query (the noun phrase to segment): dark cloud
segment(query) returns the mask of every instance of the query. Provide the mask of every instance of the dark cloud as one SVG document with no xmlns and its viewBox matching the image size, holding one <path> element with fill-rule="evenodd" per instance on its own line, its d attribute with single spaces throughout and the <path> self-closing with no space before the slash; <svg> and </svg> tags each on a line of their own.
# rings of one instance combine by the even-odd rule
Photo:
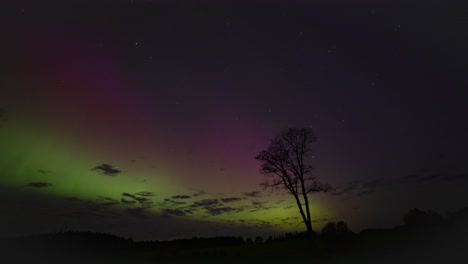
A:
<svg viewBox="0 0 468 264">
<path fill-rule="evenodd" d="M 234 202 L 242 200 L 242 198 L 236 197 L 231 197 L 227 198 L 221 198 L 220 200 L 225 203 Z"/>
<path fill-rule="evenodd" d="M 352 192 L 358 188 L 360 183 L 359 181 L 349 181 L 346 186 L 341 188 L 337 188 L 332 191 L 332 195 L 336 196 L 340 196 Z"/>
<path fill-rule="evenodd" d="M 246 196 L 251 197 L 260 197 L 261 192 L 259 191 L 253 191 L 251 192 L 242 193 Z"/>
<path fill-rule="evenodd" d="M 467 181 L 468 179 L 468 173 L 443 174 L 435 173 L 431 173 L 433 174 L 410 175 L 403 177 L 401 181 L 405 181 L 407 183 L 412 183 L 410 182 L 417 183 L 440 183 L 444 182 L 463 181 Z"/>
<path fill-rule="evenodd" d="M 217 199 L 204 199 L 200 201 L 198 201 L 193 203 L 193 205 L 202 207 L 215 205 L 219 203 L 219 200 Z"/>
<path fill-rule="evenodd" d="M 264 220 L 253 220 L 252 222 L 254 226 L 259 227 L 257 228 L 271 227 L 272 225 L 273 224 L 268 221 Z"/>
<path fill-rule="evenodd" d="M 228 234 L 248 235 L 245 225 L 239 225 L 227 228 L 221 221 L 203 221 L 187 217 L 195 213 L 208 219 L 214 217 L 203 208 L 198 207 L 192 211 L 190 207 L 176 208 L 166 208 L 174 211 L 165 211 L 166 215 L 162 214 L 164 208 L 159 209 L 161 213 L 152 212 L 151 208 L 142 206 L 136 202 L 136 204 L 125 204 L 125 206 L 104 206 L 100 203 L 112 202 L 106 196 L 99 199 L 88 200 L 72 197 L 61 197 L 50 195 L 45 192 L 32 192 L 26 188 L 7 188 L 0 186 L 0 199 L 4 204 L 5 213 L 0 218 L 2 236 L 16 236 L 24 234 L 31 234 L 53 232 L 63 230 L 85 230 L 110 233 L 125 237 L 131 237 L 136 240 L 171 240 L 177 238 L 185 238 L 189 236 L 213 236 L 213 230 L 224 231 Z M 209 210 L 213 214 L 218 213 L 228 215 L 234 213 L 237 209 L 222 208 Z M 123 205 L 122 199 L 133 201 L 130 197 L 119 196 L 117 200 Z M 265 234 L 273 233 L 278 230 L 268 230 Z M 187 215 L 185 217 L 181 216 L 181 211 Z"/>
<path fill-rule="evenodd" d="M 412 174 L 401 177 L 390 179 L 379 178 L 366 181 L 349 181 L 345 187 L 335 189 L 331 194 L 335 196 L 340 196 L 346 194 L 352 193 L 358 196 L 366 196 L 375 193 L 377 189 L 388 188 L 400 188 L 405 185 L 412 184 L 438 184 L 446 182 L 460 181 L 464 181 L 468 180 L 468 174 L 452 174 L 430 173 L 424 173 L 420 174 Z"/>
<path fill-rule="evenodd" d="M 107 164 L 102 164 L 93 168 L 92 170 L 99 170 L 104 173 L 103 174 L 111 176 L 114 176 L 122 172 L 118 169 L 111 165 Z"/>
<path fill-rule="evenodd" d="M 253 201 L 252 200 L 252 204 L 255 206 L 261 206 L 267 202 Z"/>
<path fill-rule="evenodd" d="M 196 193 L 192 194 L 193 197 L 196 197 L 207 194 L 205 191 L 201 190 Z"/>
<path fill-rule="evenodd" d="M 207 206 L 209 207 L 205 207 L 206 211 L 211 215 L 213 216 L 222 214 L 226 213 L 235 212 L 239 212 L 244 210 L 240 208 L 226 207 L 211 207 Z"/>
<path fill-rule="evenodd" d="M 148 197 L 157 196 L 152 192 L 147 191 L 144 191 L 140 192 L 134 194 L 140 196 Z"/>
<path fill-rule="evenodd" d="M 51 187 L 52 185 L 51 183 L 43 182 L 31 182 L 27 184 L 27 186 L 37 188 Z"/>
<path fill-rule="evenodd" d="M 146 198 L 154 195 L 150 192 L 139 192 L 134 194 L 126 193 L 122 193 L 122 196 L 130 198 L 134 200 L 135 201 L 132 201 L 125 199 L 120 200 L 124 203 L 129 204 L 138 202 L 138 203 L 143 205 L 146 206 L 152 206 L 152 201 L 150 198 Z"/>
<path fill-rule="evenodd" d="M 248 207 L 245 208 L 253 208 L 249 211 L 251 212 L 255 212 L 259 211 L 268 210 L 277 207 L 271 206 L 266 206 L 264 205 L 268 203 L 266 202 L 256 201 L 252 201 L 252 205 L 254 206 Z"/>
<path fill-rule="evenodd" d="M 410 184 L 433 184 L 448 183 L 456 181 L 468 181 L 468 173 L 452 174 L 431 173 L 429 174 L 425 173 L 423 174 L 412 174 L 397 178 L 391 179 L 382 179 L 382 178 L 370 180 L 371 181 L 364 182 L 359 186 L 348 187 L 339 191 L 338 193 L 334 193 L 334 195 L 340 195 L 349 192 L 356 191 L 356 195 L 361 196 L 365 196 L 374 193 L 376 189 L 387 188 L 399 188 L 402 186 Z"/>
<path fill-rule="evenodd" d="M 122 196 L 129 197 L 133 199 L 134 199 L 137 197 L 133 195 L 128 193 L 122 193 Z"/>
<path fill-rule="evenodd" d="M 137 201 L 141 204 L 147 206 L 151 206 L 152 204 L 152 203 L 151 199 L 143 197 L 136 197 L 135 200 Z"/>
<path fill-rule="evenodd" d="M 167 203 L 169 203 L 172 205 L 170 206 L 177 205 L 183 205 L 187 203 L 185 202 L 177 201 L 171 200 L 173 199 L 166 198 L 163 203 L 160 203 L 160 205 L 167 206 Z"/>
<path fill-rule="evenodd" d="M 196 210 L 199 208 L 203 209 L 205 212 L 212 216 L 228 213 L 236 212 L 240 212 L 244 210 L 243 208 L 239 207 L 238 208 L 225 206 L 220 206 L 222 205 L 218 199 L 206 199 L 198 201 L 197 201 L 188 207 L 193 209 L 187 209 L 190 210 Z M 236 201 L 239 199 L 234 199 L 228 198 L 229 202 Z"/>
<path fill-rule="evenodd" d="M 168 216 L 185 216 L 186 214 L 183 210 L 177 209 L 164 209 L 162 213 L 163 215 Z"/>
<path fill-rule="evenodd" d="M 122 203 L 127 204 L 135 204 L 136 202 L 137 201 L 131 200 L 127 200 L 123 198 L 121 200 Z"/>
<path fill-rule="evenodd" d="M 89 203 L 89 208 L 96 211 L 99 211 L 102 207 L 103 206 L 108 207 L 106 206 L 111 206 L 119 204 L 119 201 L 109 197 L 100 197 L 91 203 Z"/>
<path fill-rule="evenodd" d="M 422 174 L 418 175 L 416 174 L 408 175 L 396 180 L 396 183 L 435 183 L 448 182 L 457 181 L 461 180 L 462 181 L 468 180 L 468 173 L 432 173 L 428 174 Z"/>
<path fill-rule="evenodd" d="M 188 195 L 187 195 L 176 195 L 171 197 L 174 199 L 188 199 L 192 197 Z"/>
</svg>

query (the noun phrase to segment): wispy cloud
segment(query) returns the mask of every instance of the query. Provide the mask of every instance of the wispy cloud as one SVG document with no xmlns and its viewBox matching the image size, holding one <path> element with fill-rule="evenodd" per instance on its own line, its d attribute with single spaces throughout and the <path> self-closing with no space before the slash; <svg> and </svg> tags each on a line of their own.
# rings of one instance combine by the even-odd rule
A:
<svg viewBox="0 0 468 264">
<path fill-rule="evenodd" d="M 188 199 L 192 197 L 188 195 L 187 195 L 176 195 L 171 197 L 174 199 Z"/>
<path fill-rule="evenodd" d="M 235 212 L 239 212 L 244 210 L 240 208 L 228 207 L 206 207 L 206 212 L 213 216 L 222 214 L 226 213 Z"/>
<path fill-rule="evenodd" d="M 108 164 L 102 164 L 93 168 L 92 170 L 98 170 L 102 172 L 103 174 L 111 176 L 115 176 L 120 173 L 122 171 L 113 166 Z"/>
<path fill-rule="evenodd" d="M 337 196 L 348 194 L 352 194 L 361 197 L 374 194 L 378 189 L 395 188 L 399 188 L 413 184 L 437 184 L 457 182 L 459 183 L 468 182 L 468 173 L 458 173 L 452 174 L 448 173 L 429 173 L 425 172 L 420 174 L 412 174 L 394 178 L 380 178 L 363 181 L 350 181 L 343 187 L 335 189 L 332 193 L 332 195 Z"/>
<path fill-rule="evenodd" d="M 203 190 L 201 190 L 191 195 L 194 197 L 196 197 L 201 196 L 206 194 L 208 193 Z"/>
<path fill-rule="evenodd" d="M 169 202 L 170 206 L 179 205 L 183 205 L 187 204 L 186 202 L 171 200 L 173 199 L 166 198 L 162 204 L 161 202 L 161 205 L 166 206 L 167 206 Z"/>
<path fill-rule="evenodd" d="M 137 198 L 135 197 L 137 196 L 127 193 L 122 193 L 122 196 L 129 197 L 133 199 Z"/>
<path fill-rule="evenodd" d="M 138 203 L 136 201 L 132 200 L 128 200 L 124 198 L 122 198 L 121 201 L 122 203 L 127 204 L 133 204 Z"/>
<path fill-rule="evenodd" d="M 186 214 L 187 213 L 182 210 L 178 209 L 163 209 L 162 214 L 164 216 L 185 216 Z"/>
<path fill-rule="evenodd" d="M 148 197 L 155 196 L 157 196 L 152 192 L 147 191 L 143 191 L 141 192 L 135 193 L 135 195 Z"/>
<path fill-rule="evenodd" d="M 109 197 L 102 197 L 98 199 L 97 199 L 96 203 L 99 205 L 106 206 L 112 206 L 120 203 L 119 202 L 119 201 Z"/>
<path fill-rule="evenodd" d="M 250 212 L 254 212 L 270 210 L 270 209 L 277 208 L 274 206 L 265 206 L 266 202 L 252 202 L 253 206 L 247 208 L 251 208 L 250 211 Z"/>
<path fill-rule="evenodd" d="M 219 200 L 217 199 L 203 199 L 203 200 L 192 203 L 196 206 L 201 206 L 201 207 L 205 206 L 209 206 L 214 205 L 219 203 Z"/>
<path fill-rule="evenodd" d="M 259 191 L 251 191 L 253 192 L 248 192 L 242 193 L 246 196 L 251 197 L 260 197 L 261 192 Z"/>
<path fill-rule="evenodd" d="M 151 207 L 153 204 L 152 200 L 148 198 L 142 197 L 136 197 L 135 200 L 139 202 L 138 203 L 146 207 Z"/>
<path fill-rule="evenodd" d="M 219 199 L 224 203 L 227 203 L 234 202 L 242 200 L 242 198 L 238 197 L 229 197 L 227 198 L 223 198 Z"/>
<path fill-rule="evenodd" d="M 339 196 L 350 193 L 359 188 L 360 184 L 360 182 L 358 181 L 351 181 L 347 183 L 346 186 L 340 188 L 336 188 L 330 193 L 335 196 Z"/>
<path fill-rule="evenodd" d="M 148 198 L 152 196 L 150 194 L 149 196 L 146 192 L 145 194 L 147 195 L 141 195 L 141 192 L 139 193 L 132 194 L 124 192 L 125 193 L 122 193 L 123 198 L 120 201 L 126 204 L 133 204 L 137 203 L 145 207 L 151 207 L 153 204 L 153 202 L 151 198 Z"/>
</svg>

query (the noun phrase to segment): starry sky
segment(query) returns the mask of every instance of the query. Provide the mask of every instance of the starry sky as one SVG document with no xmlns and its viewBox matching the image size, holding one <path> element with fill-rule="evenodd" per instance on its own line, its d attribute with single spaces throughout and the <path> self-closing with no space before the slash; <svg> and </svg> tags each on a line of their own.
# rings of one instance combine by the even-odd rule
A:
<svg viewBox="0 0 468 264">
<path fill-rule="evenodd" d="M 285 193 L 263 189 L 260 185 L 264 178 L 255 157 L 282 130 L 289 127 L 311 127 L 317 136 L 312 162 L 315 176 L 335 187 L 330 193 L 314 195 L 311 200 L 314 228 L 318 229 L 329 221 L 345 220 L 355 232 L 365 228 L 388 227 L 400 224 L 404 212 L 415 207 L 445 212 L 467 206 L 468 168 L 468 115 L 466 91 L 468 87 L 468 10 L 461 1 L 343 1 L 259 1 L 67 0 L 23 1 L 3 2 L 0 13 L 0 192 L 0 236 L 71 230 L 91 230 L 142 239 L 168 239 L 197 236 L 234 235 L 252 236 L 304 230 L 293 199 Z"/>
</svg>

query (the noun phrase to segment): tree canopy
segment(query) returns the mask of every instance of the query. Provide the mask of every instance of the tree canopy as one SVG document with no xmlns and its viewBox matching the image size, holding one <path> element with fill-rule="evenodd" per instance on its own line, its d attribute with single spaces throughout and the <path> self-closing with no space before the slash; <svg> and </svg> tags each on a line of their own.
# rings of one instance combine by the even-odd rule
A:
<svg viewBox="0 0 468 264">
<path fill-rule="evenodd" d="M 270 145 L 267 150 L 262 150 L 255 158 L 261 162 L 261 173 L 268 176 L 267 180 L 262 184 L 266 188 L 271 187 L 277 189 L 284 189 L 294 196 L 300 213 L 309 233 L 313 233 L 312 229 L 310 211 L 308 194 L 319 192 L 326 192 L 332 189 L 330 185 L 321 183 L 312 173 L 313 168 L 310 163 L 313 154 L 312 145 L 317 140 L 313 132 L 310 128 L 288 128 L 282 132 L 272 140 Z"/>
</svg>

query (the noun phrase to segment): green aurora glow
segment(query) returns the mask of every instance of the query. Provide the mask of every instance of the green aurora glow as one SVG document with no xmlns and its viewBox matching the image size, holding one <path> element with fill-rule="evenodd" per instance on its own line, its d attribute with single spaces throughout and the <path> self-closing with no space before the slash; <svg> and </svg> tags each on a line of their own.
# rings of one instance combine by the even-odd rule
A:
<svg viewBox="0 0 468 264">
<path fill-rule="evenodd" d="M 0 148 L 7 151 L 3 151 L 0 157 L 0 164 L 1 184 L 13 188 L 20 188 L 50 196 L 54 196 L 58 199 L 71 197 L 95 202 L 106 197 L 119 202 L 113 208 L 117 210 L 145 206 L 137 204 L 128 204 L 120 202 L 124 193 L 134 194 L 141 192 L 150 192 L 156 195 L 147 198 L 151 199 L 152 205 L 148 210 L 155 215 L 161 214 L 165 210 L 172 207 L 163 201 L 177 194 L 190 194 L 196 192 L 191 186 L 185 186 L 169 171 L 165 172 L 139 168 L 135 166 L 128 170 L 121 168 L 123 172 L 116 176 L 109 176 L 92 169 L 103 159 L 91 151 L 72 144 L 68 144 L 66 139 L 54 133 L 46 133 L 35 127 L 9 123 L 0 132 Z M 298 217 L 296 206 L 284 206 L 290 203 L 284 202 L 278 207 L 278 200 L 292 201 L 290 196 L 275 194 L 252 199 L 243 199 L 230 204 L 241 210 L 224 213 L 217 215 L 210 215 L 202 210 L 193 210 L 192 214 L 178 217 L 186 217 L 197 220 L 220 222 L 241 220 L 243 225 L 248 225 L 255 221 L 265 221 L 274 225 L 276 229 L 288 231 L 302 229 L 298 219 L 288 223 L 282 223 L 281 219 Z M 206 189 L 208 193 L 198 198 L 192 197 L 189 201 L 200 201 L 204 199 L 214 199 L 225 197 L 240 196 L 236 192 L 220 195 L 211 195 L 218 191 Z M 311 203 L 312 215 L 321 216 L 330 213 L 316 203 Z M 30 182 L 40 182 L 51 183 L 53 186 L 36 189 L 26 187 Z M 256 209 L 253 200 L 261 202 L 261 207 Z M 188 205 L 178 206 L 186 209 Z"/>
</svg>

